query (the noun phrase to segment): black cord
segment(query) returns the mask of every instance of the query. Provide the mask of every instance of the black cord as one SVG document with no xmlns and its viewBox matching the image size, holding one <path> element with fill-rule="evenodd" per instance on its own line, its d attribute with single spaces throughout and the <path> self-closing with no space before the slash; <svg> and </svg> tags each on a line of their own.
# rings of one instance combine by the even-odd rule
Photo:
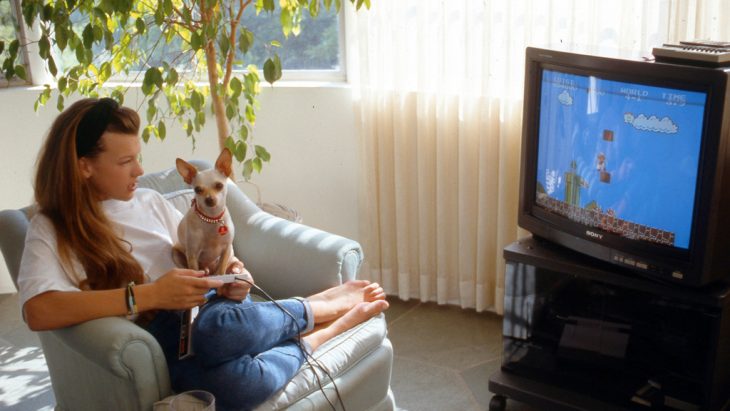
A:
<svg viewBox="0 0 730 411">
<path fill-rule="evenodd" d="M 247 283 L 258 291 L 263 294 L 263 296 L 273 303 L 281 310 L 293 320 L 297 328 L 298 334 L 297 339 L 296 337 L 297 344 L 301 351 L 307 364 L 310 368 L 325 399 L 333 410 L 337 411 L 336 406 L 332 403 L 328 397 L 321 380 L 314 366 L 310 360 L 314 362 L 317 366 L 330 380 L 334 388 L 339 403 L 342 407 L 342 411 L 346 411 L 345 406 L 338 388 L 334 379 L 325 366 L 308 352 L 301 339 L 301 329 L 295 316 L 284 307 L 259 286 L 248 280 L 236 276 L 235 279 Z"/>
</svg>

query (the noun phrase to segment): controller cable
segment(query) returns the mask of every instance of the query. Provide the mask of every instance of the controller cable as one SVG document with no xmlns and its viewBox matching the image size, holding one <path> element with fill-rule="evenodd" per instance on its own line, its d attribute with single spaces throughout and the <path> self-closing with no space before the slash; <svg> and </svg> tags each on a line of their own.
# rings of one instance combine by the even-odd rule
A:
<svg viewBox="0 0 730 411">
<path fill-rule="evenodd" d="M 327 376 L 332 383 L 339 403 L 342 407 L 342 411 L 347 411 L 338 388 L 333 377 L 324 365 L 311 354 L 307 350 L 303 344 L 301 338 L 301 328 L 298 323 L 296 317 L 260 287 L 252 282 L 243 278 L 236 276 L 235 280 L 247 283 L 263 295 L 269 301 L 275 304 L 278 308 L 292 319 L 297 327 L 298 335 L 296 339 L 297 344 L 301 351 L 307 364 L 312 371 L 321 392 L 328 403 L 333 410 L 337 411 L 336 405 L 332 403 L 325 392 L 323 384 L 312 362 Z"/>
</svg>

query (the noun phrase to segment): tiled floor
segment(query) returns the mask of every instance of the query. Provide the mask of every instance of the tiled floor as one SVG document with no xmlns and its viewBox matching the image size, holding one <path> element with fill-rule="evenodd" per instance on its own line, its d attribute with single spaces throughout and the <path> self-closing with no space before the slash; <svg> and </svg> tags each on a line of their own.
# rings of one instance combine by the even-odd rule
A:
<svg viewBox="0 0 730 411">
<path fill-rule="evenodd" d="M 39 340 L 36 334 L 28 330 L 26 326 L 21 319 L 18 304 L 17 294 L 6 295 L 0 295 L 0 409 L 10 411 L 52 410 L 55 403 L 49 378 Z"/>
<path fill-rule="evenodd" d="M 390 298 L 391 307 L 386 312 L 389 336 L 393 344 L 395 357 L 392 379 L 392 387 L 398 407 L 410 411 L 431 410 L 476 411 L 487 410 L 492 395 L 488 390 L 488 379 L 490 374 L 500 367 L 502 343 L 501 337 L 502 318 L 492 313 L 477 313 L 473 310 L 465 310 L 452 306 L 440 306 L 434 303 L 423 303 L 413 300 L 405 302 L 397 299 Z M 508 411 L 532 411 L 529 407 L 509 400 L 507 406 Z"/>
<path fill-rule="evenodd" d="M 487 388 L 488 376 L 499 367 L 501 347 L 501 317 L 488 313 L 478 313 L 449 306 L 390 299 L 391 307 L 386 313 L 389 326 L 389 334 L 395 353 L 392 386 L 398 407 L 410 411 L 474 411 L 487 410 L 491 395 Z M 17 295 L 0 295 L 0 409 L 10 411 L 52 410 L 54 400 L 38 337 L 27 329 L 20 318 Z M 508 411 L 529 411 L 529 407 L 509 401 Z"/>
</svg>

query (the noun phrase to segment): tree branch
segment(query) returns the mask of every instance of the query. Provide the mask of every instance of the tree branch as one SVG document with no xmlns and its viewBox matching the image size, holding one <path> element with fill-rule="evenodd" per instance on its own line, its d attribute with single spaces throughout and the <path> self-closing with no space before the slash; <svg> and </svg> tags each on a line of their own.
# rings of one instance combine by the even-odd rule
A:
<svg viewBox="0 0 730 411">
<path fill-rule="evenodd" d="M 230 23 L 230 48 L 226 60 L 225 75 L 223 83 L 224 87 L 227 87 L 230 81 L 233 69 L 233 62 L 235 58 L 236 44 L 236 38 L 237 28 L 243 13 L 247 7 L 251 4 L 252 0 L 239 0 L 239 9 L 235 18 L 232 19 Z"/>
</svg>

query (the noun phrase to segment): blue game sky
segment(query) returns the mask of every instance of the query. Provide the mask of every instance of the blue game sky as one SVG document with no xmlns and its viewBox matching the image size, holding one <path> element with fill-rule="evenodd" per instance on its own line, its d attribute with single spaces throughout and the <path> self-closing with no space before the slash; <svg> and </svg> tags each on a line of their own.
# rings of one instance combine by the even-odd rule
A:
<svg viewBox="0 0 730 411">
<path fill-rule="evenodd" d="M 538 172 L 537 178 L 551 197 L 564 201 L 565 174 L 570 168 L 571 161 L 576 160 L 578 173 L 589 187 L 581 189 L 580 206 L 584 207 L 593 200 L 605 211 L 613 208 L 618 218 L 675 233 L 675 246 L 687 248 L 689 244 L 704 108 L 706 96 L 702 93 L 634 84 L 545 70 L 543 76 L 539 133 Z M 605 154 L 605 170 L 611 174 L 610 184 L 599 181 L 598 153 Z M 603 136 L 604 130 L 613 130 L 613 141 L 604 141 Z"/>
</svg>

